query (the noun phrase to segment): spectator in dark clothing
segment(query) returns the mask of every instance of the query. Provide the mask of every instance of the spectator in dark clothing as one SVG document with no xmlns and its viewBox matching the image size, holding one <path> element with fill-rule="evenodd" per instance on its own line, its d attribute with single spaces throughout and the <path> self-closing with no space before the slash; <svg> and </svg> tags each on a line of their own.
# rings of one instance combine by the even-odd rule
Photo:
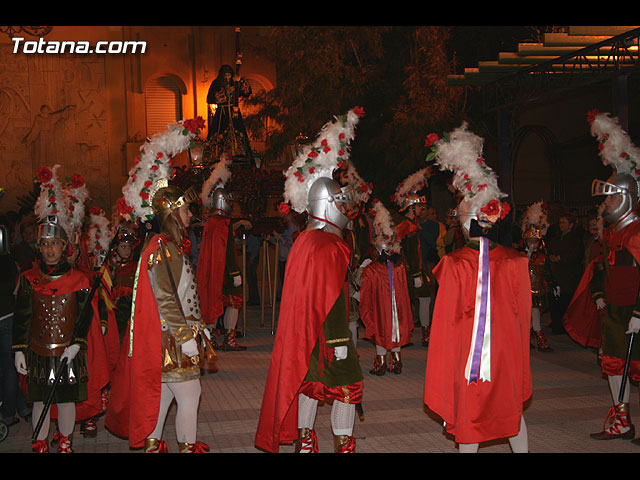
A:
<svg viewBox="0 0 640 480">
<path fill-rule="evenodd" d="M 29 269 L 33 266 L 33 262 L 38 258 L 38 251 L 36 247 L 37 229 L 37 224 L 35 216 L 31 215 L 23 218 L 23 219 L 19 225 L 20 235 L 22 240 L 12 248 L 12 257 L 18 266 L 19 272 L 23 272 Z"/>
<path fill-rule="evenodd" d="M 262 241 L 262 237 L 253 233 L 249 233 L 247 236 L 247 276 L 248 296 L 247 305 L 260 305 L 260 296 L 258 287 L 257 270 L 260 257 L 260 248 Z"/>
<path fill-rule="evenodd" d="M 0 417 L 10 426 L 19 422 L 18 416 L 30 421 L 31 411 L 22 392 L 19 387 L 17 372 L 14 363 L 14 354 L 12 348 L 13 341 L 12 334 L 14 299 L 13 292 L 15 288 L 18 274 L 17 266 L 9 254 L 0 254 L 0 400 L 2 404 L 0 408 Z"/>
<path fill-rule="evenodd" d="M 575 227 L 575 219 L 569 214 L 562 214 L 557 221 L 558 233 L 548 238 L 547 243 L 548 252 L 553 276 L 557 282 L 558 286 L 553 292 L 550 304 L 551 322 L 551 329 L 553 334 L 559 334 L 564 333 L 562 318 L 571 300 L 583 273 L 584 245 L 582 235 Z"/>
</svg>

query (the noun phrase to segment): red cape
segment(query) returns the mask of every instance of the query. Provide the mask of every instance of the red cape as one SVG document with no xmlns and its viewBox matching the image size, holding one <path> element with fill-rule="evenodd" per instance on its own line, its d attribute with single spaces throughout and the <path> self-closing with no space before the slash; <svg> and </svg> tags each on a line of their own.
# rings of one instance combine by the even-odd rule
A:
<svg viewBox="0 0 640 480">
<path fill-rule="evenodd" d="M 87 338 L 87 351 L 86 351 L 89 376 L 87 385 L 88 397 L 86 401 L 76 403 L 76 420 L 80 421 L 102 413 L 102 407 L 101 394 L 102 390 L 109 382 L 111 370 L 108 359 L 98 311 L 98 296 L 96 292 L 92 300 L 93 316 Z M 91 272 L 84 271 L 80 268 L 71 268 L 69 272 L 58 279 L 43 285 L 41 280 L 40 267 L 36 266 L 23 274 L 34 285 L 34 290 L 49 295 L 51 290 L 56 289 L 56 294 L 63 295 L 92 287 Z M 51 405 L 51 418 L 57 418 L 57 406 Z"/>
<path fill-rule="evenodd" d="M 491 381 L 481 381 L 468 385 L 464 373 L 471 342 L 473 327 L 479 252 L 468 247 L 461 248 L 443 257 L 433 270 L 438 282 L 439 288 L 435 306 L 426 367 L 424 398 L 425 404 L 445 421 L 447 430 L 461 443 L 475 443 L 513 436 L 519 432 L 524 402 L 532 395 L 529 342 L 531 307 L 531 291 L 527 257 L 509 248 L 499 245 L 490 251 L 491 327 Z"/>
<path fill-rule="evenodd" d="M 599 348 L 602 342 L 602 317 L 593 299 L 590 287 L 590 282 L 593 276 L 593 271 L 595 263 L 602 260 L 602 255 L 590 262 L 586 269 L 567 309 L 562 320 L 567 333 L 571 338 L 582 346 L 589 347 Z"/>
<path fill-rule="evenodd" d="M 215 215 L 208 218 L 204 227 L 196 271 L 196 278 L 198 285 L 202 319 L 207 324 L 214 324 L 218 318 L 225 312 L 222 297 L 222 291 L 226 261 L 226 251 L 229 232 L 230 218 Z"/>
<path fill-rule="evenodd" d="M 293 244 L 287 260 L 276 335 L 255 439 L 255 447 L 270 452 L 278 452 L 280 443 L 293 443 L 298 437 L 297 414 L 298 391 L 307 373 L 311 354 L 326 318 L 344 287 L 350 253 L 347 243 L 336 235 L 318 230 L 302 232 Z"/>
<path fill-rule="evenodd" d="M 393 267 L 393 283 L 396 299 L 396 305 L 400 329 L 400 337 L 399 342 L 392 342 L 392 331 L 391 298 L 387 265 L 376 261 L 365 268 L 362 274 L 359 309 L 359 313 L 366 330 L 365 336 L 373 341 L 377 345 L 389 349 L 409 344 L 413 330 L 413 319 L 407 283 L 407 277 L 404 265 L 400 264 Z"/>
<path fill-rule="evenodd" d="M 168 238 L 157 235 L 152 238 L 140 257 L 137 288 L 135 292 L 135 302 L 133 316 L 133 339 L 131 339 L 131 331 L 129 327 L 123 339 L 119 360 L 113 377 L 105 420 L 105 425 L 113 434 L 129 439 L 129 445 L 133 448 L 142 447 L 146 439 L 156 426 L 160 404 L 162 344 L 160 317 L 147 269 L 147 258 L 159 249 L 158 239 L 162 238 L 165 243 L 170 242 Z M 129 356 L 130 341 L 134 342 L 132 356 Z"/>
</svg>

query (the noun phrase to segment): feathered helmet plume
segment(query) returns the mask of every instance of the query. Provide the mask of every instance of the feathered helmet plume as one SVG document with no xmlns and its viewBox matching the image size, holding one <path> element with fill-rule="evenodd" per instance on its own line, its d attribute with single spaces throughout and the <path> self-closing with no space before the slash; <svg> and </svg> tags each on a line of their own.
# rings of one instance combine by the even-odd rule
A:
<svg viewBox="0 0 640 480">
<path fill-rule="evenodd" d="M 546 233 L 549 225 L 545 202 L 540 201 L 532 204 L 527 208 L 523 214 L 521 221 L 521 230 L 524 238 L 528 231 L 529 234 L 538 238 L 542 238 Z"/>
<path fill-rule="evenodd" d="M 41 192 L 34 206 L 34 211 L 40 224 L 38 231 L 38 238 L 47 237 L 58 237 L 67 240 L 71 237 L 72 230 L 68 216 L 67 205 L 65 204 L 63 191 L 57 176 L 57 172 L 60 166 L 56 164 L 50 169 L 45 166 L 40 167 L 37 172 L 37 179 L 40 183 Z"/>
<path fill-rule="evenodd" d="M 403 211 L 413 204 L 426 203 L 426 197 L 417 195 L 419 194 L 417 193 L 427 187 L 428 183 L 428 179 L 431 175 L 431 167 L 425 167 L 410 175 L 398 185 L 395 192 L 392 196 L 392 200 L 400 207 L 400 211 Z"/>
<path fill-rule="evenodd" d="M 342 165 L 338 164 L 338 168 L 341 174 L 341 179 L 340 183 L 348 186 L 356 203 L 366 203 L 369 199 L 373 191 L 373 186 L 371 182 L 365 182 L 358 173 L 351 159 L 342 161 Z"/>
<path fill-rule="evenodd" d="M 401 243 L 396 230 L 396 227 L 388 210 L 380 200 L 374 199 L 372 202 L 373 224 L 374 236 L 373 241 L 378 251 L 385 251 L 390 254 L 398 254 L 401 250 Z"/>
<path fill-rule="evenodd" d="M 508 195 L 499 190 L 496 173 L 485 163 L 483 156 L 483 139 L 468 130 L 466 121 L 460 127 L 440 138 L 431 133 L 427 138 L 427 146 L 431 146 L 431 151 L 427 157 L 427 161 L 434 160 L 441 170 L 448 170 L 453 172 L 452 185 L 462 194 L 462 199 L 459 209 L 467 210 L 469 215 L 477 220 L 480 226 L 486 228 L 491 226 L 500 219 L 504 218 L 509 213 L 510 205 L 500 200 Z"/>
<path fill-rule="evenodd" d="M 78 174 L 74 174 L 69 178 L 67 180 L 67 184 L 63 192 L 63 197 L 67 206 L 67 210 L 69 214 L 69 219 L 70 227 L 72 231 L 79 234 L 82 228 L 82 224 L 85 216 L 85 204 L 89 197 L 89 193 L 84 178 Z"/>
<path fill-rule="evenodd" d="M 171 164 L 173 157 L 193 145 L 193 140 L 198 133 L 200 128 L 204 127 L 204 120 L 200 117 L 177 122 L 168 125 L 165 131 L 154 135 L 141 147 L 141 154 L 135 159 L 136 163 L 129 173 L 129 178 L 122 190 L 125 201 L 132 209 L 131 214 L 144 221 L 152 219 L 154 215 L 152 204 L 155 193 L 161 188 L 168 186 L 168 182 L 173 172 L 173 168 Z"/>
<path fill-rule="evenodd" d="M 204 208 L 212 208 L 213 196 L 216 189 L 223 188 L 227 184 L 231 177 L 231 171 L 229 167 L 231 163 L 229 155 L 223 154 L 218 162 L 212 170 L 210 175 L 203 185 L 200 197 Z"/>
<path fill-rule="evenodd" d="M 100 265 L 104 256 L 107 255 L 109 247 L 113 234 L 110 222 L 105 213 L 100 207 L 94 206 L 89 209 L 88 247 L 88 254 L 92 261 L 96 265 Z"/>
<path fill-rule="evenodd" d="M 631 175 L 637 179 L 640 175 L 640 149 L 634 145 L 629 136 L 621 127 L 617 118 L 611 116 L 607 113 L 602 113 L 597 110 L 592 110 L 587 114 L 587 119 L 590 124 L 590 130 L 592 135 L 598 140 L 599 153 L 604 165 L 612 166 L 618 174 L 626 173 Z"/>
<path fill-rule="evenodd" d="M 364 110 L 360 107 L 354 107 L 345 115 L 337 116 L 335 120 L 324 125 L 315 141 L 309 145 L 303 146 L 301 150 L 285 173 L 284 201 L 289 203 L 296 212 L 303 213 L 307 206 L 309 188 L 319 177 L 327 177 L 331 178 L 335 169 L 344 166 L 349 158 L 350 153 L 349 146 L 355 135 L 355 129 L 360 118 L 364 116 Z"/>
</svg>

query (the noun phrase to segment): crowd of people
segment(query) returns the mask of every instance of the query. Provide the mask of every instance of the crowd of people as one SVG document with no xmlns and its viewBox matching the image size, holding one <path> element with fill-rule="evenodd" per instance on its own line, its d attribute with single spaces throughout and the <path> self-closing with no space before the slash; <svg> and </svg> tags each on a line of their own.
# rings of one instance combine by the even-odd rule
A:
<svg viewBox="0 0 640 480">
<path fill-rule="evenodd" d="M 628 407 L 628 375 L 637 380 L 637 352 L 625 363 L 628 334 L 640 331 L 640 308 L 636 307 L 640 283 L 636 259 L 638 190 L 636 180 L 620 168 L 594 195 L 605 195 L 605 201 L 584 219 L 556 202 L 536 202 L 515 214 L 497 185 L 497 177 L 482 159 L 482 141 L 464 125 L 442 138 L 427 136 L 435 162 L 401 181 L 389 202 L 373 197 L 373 186 L 361 180 L 349 158 L 348 147 L 364 111 L 357 107 L 324 126 L 317 140 L 302 150 L 286 173 L 284 200 L 278 207 L 280 229 L 257 233 L 250 220 L 232 217 L 234 197 L 224 186 L 233 174 L 230 158 L 221 157 L 202 186 L 181 190 L 159 174 L 173 155 L 148 145 L 134 168 L 110 217 L 101 208 L 84 206 L 89 196 L 80 174 L 64 185 L 57 178 L 57 166 L 37 170 L 41 193 L 33 208 L 3 215 L 0 333 L 2 358 L 1 416 L 10 426 L 23 419 L 33 424 L 33 452 L 73 452 L 73 431 L 79 422 L 81 435 L 96 436 L 99 415 L 109 431 L 148 453 L 168 452 L 163 436 L 167 412 L 174 399 L 177 403 L 176 430 L 179 452 L 208 452 L 210 447 L 197 439 L 201 369 L 216 371 L 216 351 L 242 352 L 248 348 L 238 342 L 238 319 L 244 308 L 260 304 L 257 270 L 263 241 L 279 244 L 278 322 L 255 438 L 257 449 L 277 453 L 281 444 L 295 444 L 296 453 L 318 452 L 315 423 L 318 407 L 330 403 L 335 452 L 355 452 L 354 419 L 361 414 L 367 376 L 402 375 L 402 348 L 410 344 L 416 328 L 427 353 L 424 404 L 440 417 L 462 452 L 476 452 L 482 442 L 507 437 L 514 453 L 529 451 L 524 405 L 532 393 L 529 349 L 553 353 L 542 319 L 548 312 L 550 334 L 569 334 L 576 342 L 599 349 L 598 361 L 608 378 L 614 404 L 601 432 L 593 433 L 593 439 L 635 438 Z M 452 173 L 450 186 L 458 205 L 440 219 L 425 195 L 434 165 Z M 185 122 L 165 134 L 187 143 L 199 126 Z M 513 225 L 510 245 L 500 243 L 497 227 L 512 211 Z M 359 359 L 358 341 L 375 344 L 375 358 Z M 363 373 L 360 363 L 372 362 Z"/>
</svg>

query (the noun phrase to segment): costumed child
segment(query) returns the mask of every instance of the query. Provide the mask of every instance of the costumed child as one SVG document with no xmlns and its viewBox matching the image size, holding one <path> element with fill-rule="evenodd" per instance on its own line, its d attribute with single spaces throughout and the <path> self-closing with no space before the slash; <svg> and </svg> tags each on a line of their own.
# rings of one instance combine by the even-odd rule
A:
<svg viewBox="0 0 640 480">
<path fill-rule="evenodd" d="M 529 260 L 529 268 L 532 298 L 531 329 L 537 345 L 537 349 L 542 352 L 551 352 L 554 350 L 548 345 L 548 341 L 541 324 L 541 313 L 548 308 L 548 297 L 549 291 L 557 291 L 543 239 L 549 226 L 543 202 L 539 201 L 529 206 L 522 216 L 521 226 L 522 234 L 522 247 Z"/>
<path fill-rule="evenodd" d="M 255 447 L 270 452 L 278 452 L 281 444 L 296 442 L 295 452 L 314 453 L 320 450 L 314 426 L 319 402 L 331 403 L 331 422 L 335 452 L 348 453 L 355 452 L 354 424 L 357 404 L 362 400 L 363 378 L 355 346 L 349 329 L 344 290 L 351 250 L 343 238 L 343 231 L 349 221 L 347 204 L 354 202 L 332 177 L 337 164 L 349 155 L 349 144 L 354 137 L 355 127 L 364 112 L 356 107 L 323 127 L 317 139 L 310 145 L 304 146 L 286 173 L 284 198 L 297 213 L 308 212 L 308 227 L 297 237 L 288 256 L 276 335 L 263 398 L 255 441 Z"/>
<path fill-rule="evenodd" d="M 412 303 L 417 310 L 417 315 L 422 331 L 422 345 L 427 346 L 430 337 L 431 315 L 431 304 L 435 286 L 431 284 L 423 258 L 419 233 L 421 219 L 427 206 L 426 197 L 418 194 L 426 187 L 427 178 L 431 175 L 431 167 L 426 167 L 412 174 L 399 184 L 391 199 L 398 205 L 400 212 L 404 214 L 404 220 L 397 223 L 397 230 L 401 240 L 401 245 L 407 270 L 409 286 L 409 292 Z"/>
<path fill-rule="evenodd" d="M 203 207 L 210 212 L 204 226 L 197 268 L 197 279 L 201 287 L 202 314 L 204 322 L 211 327 L 215 327 L 219 317 L 223 316 L 224 336 L 223 343 L 217 346 L 223 351 L 244 351 L 246 347 L 237 343 L 237 325 L 239 314 L 243 304 L 242 291 L 242 277 L 237 258 L 234 240 L 234 225 L 231 218 L 233 200 L 231 195 L 224 187 L 231 177 L 230 158 L 224 154 L 212 171 L 202 188 L 201 199 Z"/>
<path fill-rule="evenodd" d="M 413 320 L 407 282 L 405 267 L 402 261 L 400 241 L 390 214 L 382 202 L 375 199 L 372 208 L 375 214 L 373 221 L 374 235 L 373 241 L 377 252 L 377 259 L 363 270 L 360 294 L 360 314 L 366 330 L 366 336 L 376 345 L 376 355 L 373 368 L 369 373 L 380 376 L 384 375 L 387 371 L 400 375 L 402 368 L 401 347 L 410 343 L 413 330 Z M 391 351 L 391 360 L 387 363 L 387 355 Z"/>
<path fill-rule="evenodd" d="M 635 334 L 640 331 L 640 220 L 638 210 L 640 149 L 635 146 L 628 135 L 620 126 L 617 118 L 597 111 L 590 111 L 588 117 L 591 133 L 598 141 L 601 160 L 605 166 L 611 166 L 615 172 L 605 181 L 594 179 L 592 186 L 592 196 L 605 196 L 601 216 L 606 224 L 603 232 L 602 253 L 591 262 L 583 275 L 563 322 L 572 338 L 582 345 L 597 346 L 599 342 L 602 352 L 601 365 L 602 373 L 606 376 L 613 403 L 607 414 L 602 430 L 590 435 L 592 439 L 605 440 L 620 438 L 633 439 L 635 435 L 635 429 L 631 419 L 629 404 L 630 392 L 630 380 L 640 381 L 640 350 Z M 634 439 L 633 443 L 640 444 L 640 439 Z"/>
<path fill-rule="evenodd" d="M 491 239 L 495 229 L 494 224 L 509 212 L 509 204 L 500 200 L 506 195 L 499 190 L 497 176 L 483 160 L 483 139 L 470 132 L 464 122 L 459 128 L 435 142 L 432 148 L 436 166 L 453 172 L 453 186 L 463 194 L 457 213 L 469 242 L 466 246 L 444 256 L 433 270 L 439 286 L 434 312 L 425 376 L 424 400 L 427 407 L 441 417 L 446 431 L 454 437 L 461 453 L 476 453 L 480 443 L 507 437 L 513 453 L 528 453 L 528 436 L 523 414 L 524 404 L 532 395 L 532 382 L 530 366 L 530 345 L 531 291 L 527 257 L 513 248 L 503 246 Z"/>
<path fill-rule="evenodd" d="M 168 452 L 167 442 L 162 439 L 166 417 L 170 406 L 175 398 L 177 404 L 176 423 L 176 437 L 179 453 L 199 453 L 209 451 L 207 444 L 197 441 L 198 409 L 201 394 L 199 338 L 203 330 L 206 335 L 199 308 L 198 290 L 193 266 L 183 248 L 186 228 L 190 217 L 189 203 L 198 198 L 195 188 L 184 191 L 167 183 L 172 173 L 171 158 L 188 148 L 203 122 L 201 118 L 169 124 L 165 132 L 154 135 L 143 147 L 139 160 L 130 172 L 129 179 L 123 189 L 124 198 L 133 209 L 132 213 L 142 221 L 156 220 L 161 232 L 147 235 L 137 267 L 133 291 L 131 316 L 112 383 L 105 421 L 105 426 L 115 434 L 129 439 L 130 448 L 144 447 L 144 453 Z"/>
<path fill-rule="evenodd" d="M 58 453 L 73 453 L 72 436 L 76 419 L 76 404 L 87 400 L 89 375 L 87 355 L 88 339 L 92 325 L 98 325 L 97 297 L 89 299 L 91 280 L 84 272 L 70 265 L 66 258 L 69 239 L 73 232 L 57 174 L 58 164 L 51 169 L 43 166 L 38 169 L 37 176 L 41 184 L 41 192 L 34 209 L 38 220 L 37 244 L 41 255 L 41 262 L 21 274 L 18 282 L 13 330 L 13 350 L 15 354 L 15 365 L 19 374 L 26 376 L 27 402 L 33 402 L 33 425 L 35 430 L 42 415 L 43 421 L 32 447 L 34 452 L 45 453 L 49 451 L 47 440 L 53 411 L 49 410 L 43 415 L 46 400 L 55 384 L 53 401 L 59 430 L 54 439 Z M 64 361 L 61 380 L 56 384 L 56 374 Z"/>
</svg>

